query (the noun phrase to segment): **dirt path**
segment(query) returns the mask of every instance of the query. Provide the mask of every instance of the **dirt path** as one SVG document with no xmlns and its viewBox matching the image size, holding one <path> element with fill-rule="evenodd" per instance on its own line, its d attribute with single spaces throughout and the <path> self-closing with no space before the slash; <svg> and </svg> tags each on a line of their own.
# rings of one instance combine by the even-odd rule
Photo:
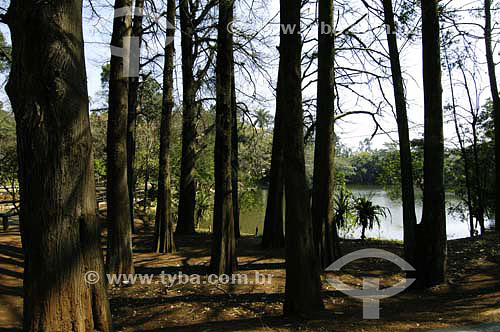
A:
<svg viewBox="0 0 500 332">
<path fill-rule="evenodd" d="M 143 275 L 155 274 L 150 283 L 110 289 L 110 297 L 116 331 L 183 331 L 187 332 L 230 331 L 364 331 L 368 332 L 415 331 L 462 326 L 488 322 L 500 322 L 500 235 L 489 234 L 483 239 L 469 239 L 449 241 L 449 284 L 422 293 L 404 292 L 394 297 L 381 301 L 381 320 L 362 320 L 362 302 L 348 297 L 333 289 L 324 279 L 332 275 L 323 274 L 325 310 L 306 321 L 281 318 L 285 280 L 284 263 L 281 251 L 265 252 L 259 248 L 259 238 L 247 237 L 240 240 L 238 246 L 240 274 L 248 276 L 246 284 L 210 285 L 206 272 L 209 256 L 210 237 L 205 235 L 177 238 L 178 252 L 172 256 L 147 253 L 151 243 L 149 232 L 144 231 L 134 238 L 136 273 Z M 22 315 L 22 255 L 18 230 L 15 226 L 8 233 L 0 232 L 0 331 L 20 331 L 20 322 Z M 404 276 L 395 264 L 376 259 L 354 261 L 343 268 L 340 277 L 343 282 L 358 287 L 362 286 L 362 278 L 367 276 L 380 278 L 382 287 L 390 287 Z M 401 255 L 401 245 L 392 242 L 370 241 L 344 241 L 343 246 L 345 253 L 364 248 L 379 248 Z M 200 275 L 199 284 L 176 284 L 168 286 L 162 284 L 162 270 L 166 274 Z M 267 278 L 262 285 L 263 275 Z M 272 282 L 268 282 L 270 274 Z"/>
</svg>

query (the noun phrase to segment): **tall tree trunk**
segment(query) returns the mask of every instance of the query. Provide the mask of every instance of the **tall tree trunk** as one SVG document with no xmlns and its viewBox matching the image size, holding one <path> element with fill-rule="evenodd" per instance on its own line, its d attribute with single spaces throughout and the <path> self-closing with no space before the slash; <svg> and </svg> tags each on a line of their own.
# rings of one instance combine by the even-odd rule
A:
<svg viewBox="0 0 500 332">
<path fill-rule="evenodd" d="M 217 48 L 216 79 L 216 138 L 214 152 L 215 188 L 215 194 L 213 228 L 213 237 L 210 266 L 211 272 L 217 274 L 229 274 L 237 269 L 236 245 L 235 236 L 233 208 L 231 186 L 232 160 L 231 155 L 232 99 L 231 69 L 233 61 L 233 45 L 232 34 L 228 31 L 227 26 L 233 19 L 233 0 L 220 0 L 219 5 L 219 14 Z"/>
<path fill-rule="evenodd" d="M 445 55 L 448 72 L 450 87 L 452 102 L 452 107 L 455 130 L 457 136 L 462 157 L 464 164 L 464 168 L 466 187 L 466 196 L 467 194 L 466 202 L 469 213 L 469 218 L 470 236 L 474 238 L 475 232 L 472 201 L 471 188 L 470 177 L 469 164 L 467 154 L 464 142 L 460 132 L 456 109 L 456 102 L 453 83 L 452 74 L 452 69 L 448 59 L 447 53 Z"/>
<path fill-rule="evenodd" d="M 282 118 L 283 106 L 283 94 L 279 92 L 282 88 L 281 74 L 283 67 L 282 61 L 280 61 L 278 72 L 278 82 L 276 88 L 276 111 L 274 117 L 273 142 L 271 154 L 271 168 L 269 178 L 269 186 L 267 194 L 266 214 L 264 218 L 264 229 L 262 235 L 262 246 L 265 248 L 283 248 L 285 245 L 285 238 L 283 235 L 283 191 L 284 187 L 283 160 L 283 122 Z"/>
<path fill-rule="evenodd" d="M 485 225 L 484 216 L 485 212 L 484 205 L 484 188 L 481 180 L 478 149 L 478 136 L 477 132 L 478 120 L 478 115 L 474 108 L 471 93 L 468 82 L 467 75 L 464 68 L 460 62 L 458 65 L 461 71 L 464 81 L 464 85 L 469 103 L 470 113 L 472 116 L 471 128 L 473 137 L 472 145 L 474 173 L 473 171 L 474 187 L 474 195 L 473 214 L 477 219 L 480 226 L 481 235 L 484 235 L 485 231 Z"/>
<path fill-rule="evenodd" d="M 301 0 L 280 0 L 280 25 L 294 28 L 294 32 L 290 33 L 280 30 L 280 61 L 284 70 L 280 71 L 281 86 L 278 92 L 282 99 L 283 111 L 284 139 L 287 143 L 287 147 L 284 151 L 284 167 L 286 206 L 286 276 L 284 313 L 288 315 L 299 315 L 311 313 L 323 308 L 323 304 L 321 296 L 321 285 L 318 262 L 314 247 L 312 222 L 311 218 L 310 203 L 305 170 L 302 98 L 301 83 L 301 53 L 300 16 Z"/>
<path fill-rule="evenodd" d="M 132 253 L 131 228 L 127 176 L 127 151 L 126 147 L 128 104 L 128 88 L 129 78 L 124 76 L 123 68 L 127 63 L 124 58 L 112 55 L 110 65 L 109 98 L 109 106 L 107 136 L 107 204 L 108 238 L 107 265 L 108 273 L 123 274 L 130 274 L 134 272 Z M 129 54 L 126 43 L 123 39 L 131 37 L 131 17 L 127 15 L 114 19 L 111 45 L 122 48 Z M 131 7 L 131 0 L 115 0 L 115 10 L 125 7 Z"/>
<path fill-rule="evenodd" d="M 24 257 L 24 298 L 23 331 L 112 331 L 111 318 L 104 280 L 104 266 L 97 225 L 92 146 L 89 117 L 82 26 L 82 2 L 78 0 L 47 4 L 31 0 L 12 0 L 4 19 L 10 29 L 12 41 L 12 65 L 7 90 L 16 119 L 17 146 L 19 167 L 18 175 L 21 201 L 20 220 Z M 101 280 L 93 285 L 87 284 L 83 278 L 87 271 L 95 271 Z"/>
<path fill-rule="evenodd" d="M 175 48 L 174 43 L 175 27 L 168 28 L 167 24 L 163 80 L 163 91 L 160 136 L 159 169 L 157 203 L 155 226 L 155 230 L 154 251 L 160 253 L 171 253 L 175 251 L 175 245 L 173 235 L 173 226 L 171 202 L 171 182 L 170 159 L 171 118 L 174 105 L 173 94 L 173 77 Z M 175 25 L 176 5 L 175 0 L 167 0 L 167 20 L 170 24 Z"/>
<path fill-rule="evenodd" d="M 444 148 L 443 125 L 440 46 L 439 20 L 437 0 L 422 0 L 422 21 L 424 101 L 425 114 L 424 133 L 424 178 L 423 209 L 421 231 L 418 238 L 419 254 L 418 277 L 417 281 L 420 286 L 432 286 L 446 282 L 447 246 L 445 202 L 444 189 Z"/>
<path fill-rule="evenodd" d="M 485 6 L 485 34 L 486 54 L 488 71 L 493 104 L 494 121 L 495 145 L 496 185 L 495 206 L 495 231 L 500 232 L 500 188 L 500 131 L 500 97 L 497 83 L 494 58 L 493 58 L 491 17 L 491 0 L 485 0 L 484 4 Z"/>
<path fill-rule="evenodd" d="M 276 110 L 274 120 L 273 138 L 269 184 L 262 241 L 263 248 L 283 248 L 285 244 L 285 240 L 283 232 L 283 208 L 284 180 L 283 159 L 284 155 L 283 138 L 283 122 L 282 118 L 283 106 L 283 97 L 281 92 L 282 88 L 281 72 L 283 71 L 283 62 L 280 61 L 278 72 L 278 78 L 276 92 L 277 97 L 276 104 Z"/>
<path fill-rule="evenodd" d="M 335 77 L 334 72 L 334 33 L 325 31 L 325 27 L 334 27 L 334 5 L 333 0 L 319 1 L 318 58 L 317 110 L 314 161 L 312 204 L 312 216 L 316 250 L 321 266 L 325 268 L 331 264 L 336 259 L 340 257 L 340 249 L 338 241 L 337 230 L 334 219 L 335 181 L 335 154 L 334 131 L 334 103 L 335 99 L 334 92 Z"/>
<path fill-rule="evenodd" d="M 232 172 L 231 176 L 232 186 L 232 198 L 234 219 L 235 237 L 240 238 L 241 237 L 240 230 L 240 217 L 239 194 L 238 181 L 239 183 L 239 151 L 238 146 L 239 142 L 238 135 L 238 117 L 237 110 L 236 91 L 235 84 L 234 61 L 234 55 L 232 55 L 233 60 L 231 66 L 231 119 L 232 123 L 231 128 L 231 156 Z"/>
<path fill-rule="evenodd" d="M 139 104 L 138 101 L 139 77 L 130 77 L 129 81 L 128 104 L 127 131 L 127 173 L 129 197 L 130 216 L 132 233 L 135 233 L 134 216 L 134 204 L 135 182 L 135 175 L 134 166 L 136 147 L 136 125 L 137 109 Z M 132 25 L 132 36 L 139 38 L 139 51 L 142 43 L 143 29 L 142 27 L 143 17 L 144 0 L 135 0 L 135 13 Z M 131 58 L 136 55 L 139 56 L 138 62 L 140 60 L 140 54 L 134 54 L 131 51 Z"/>
<path fill-rule="evenodd" d="M 193 54 L 193 35 L 194 31 L 190 6 L 188 0 L 180 0 L 180 24 L 182 33 L 181 38 L 182 62 L 183 88 L 183 117 L 182 140 L 181 170 L 179 195 L 178 220 L 176 231 L 179 234 L 191 234 L 195 233 L 195 221 L 194 217 L 195 211 L 196 185 L 194 177 L 196 128 L 195 126 L 196 106 L 195 102 L 196 92 L 193 70 L 194 63 Z"/>
<path fill-rule="evenodd" d="M 410 143 L 408 123 L 406 99 L 400 61 L 396 35 L 394 32 L 396 31 L 392 0 L 383 0 L 385 23 L 389 30 L 387 36 L 391 64 L 392 78 L 394 91 L 396 110 L 399 140 L 401 181 L 402 189 L 403 213 L 404 244 L 405 258 L 412 266 L 416 266 L 417 251 L 416 226 L 415 202 L 413 176 L 413 170 Z"/>
</svg>

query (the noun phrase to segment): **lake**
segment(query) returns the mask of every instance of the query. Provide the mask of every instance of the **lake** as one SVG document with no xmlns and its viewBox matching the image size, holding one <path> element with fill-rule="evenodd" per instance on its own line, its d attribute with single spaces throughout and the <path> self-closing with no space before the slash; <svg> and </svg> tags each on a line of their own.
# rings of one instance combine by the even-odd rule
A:
<svg viewBox="0 0 500 332">
<path fill-rule="evenodd" d="M 376 227 L 372 230 L 367 230 L 366 234 L 368 238 L 372 238 L 390 240 L 403 240 L 403 232 L 402 205 L 401 201 L 391 199 L 383 187 L 377 186 L 349 186 L 348 188 L 352 191 L 354 196 L 368 196 L 377 205 L 388 208 L 391 212 L 381 223 L 380 228 Z M 254 207 L 250 209 L 243 209 L 240 216 L 241 232 L 247 234 L 255 234 L 258 227 L 258 234 L 262 235 L 267 195 L 267 190 L 262 190 L 255 193 L 258 204 Z M 469 236 L 469 227 L 467 222 L 463 222 L 459 216 L 449 213 L 448 207 L 459 202 L 452 194 L 446 194 L 447 206 L 447 233 L 448 239 L 464 238 Z M 347 238 L 361 238 L 361 228 L 356 228 L 348 231 L 340 230 L 340 236 Z M 416 204 L 416 210 L 417 220 L 420 220 L 422 212 L 422 203 L 421 199 L 417 199 Z M 487 227 L 491 226 L 487 221 Z"/>
</svg>

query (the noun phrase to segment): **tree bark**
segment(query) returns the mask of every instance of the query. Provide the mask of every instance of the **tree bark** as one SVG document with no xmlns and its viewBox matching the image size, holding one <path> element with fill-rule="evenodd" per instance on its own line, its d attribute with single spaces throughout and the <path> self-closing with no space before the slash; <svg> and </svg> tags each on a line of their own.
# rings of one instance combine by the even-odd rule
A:
<svg viewBox="0 0 500 332">
<path fill-rule="evenodd" d="M 229 274 L 237 269 L 236 245 L 231 185 L 232 161 L 231 155 L 232 97 L 231 69 L 233 61 L 233 45 L 232 34 L 228 31 L 227 26 L 233 19 L 233 0 L 219 0 L 219 14 L 217 48 L 216 79 L 216 138 L 214 152 L 215 188 L 215 194 L 213 228 L 213 237 L 210 266 L 210 272 L 217 274 Z"/>
<path fill-rule="evenodd" d="M 314 248 L 313 233 L 308 189 L 306 180 L 304 150 L 303 118 L 301 84 L 301 53 L 300 14 L 301 0 L 280 0 L 280 20 L 281 26 L 293 27 L 293 33 L 286 33 L 281 29 L 280 34 L 280 61 L 284 70 L 280 71 L 281 88 L 278 92 L 283 103 L 283 125 L 284 139 L 287 143 L 287 147 L 284 151 L 284 167 L 286 206 L 286 277 L 284 311 L 285 315 L 302 315 L 312 313 L 323 308 L 323 304 L 321 296 L 321 284 L 317 259 Z"/>
<path fill-rule="evenodd" d="M 283 209 L 284 177 L 283 162 L 284 154 L 283 141 L 282 104 L 282 82 L 280 73 L 284 70 L 282 61 L 280 61 L 278 72 L 276 110 L 274 120 L 273 138 L 269 184 L 266 208 L 263 233 L 262 244 L 263 248 L 283 248 L 285 244 L 285 240 L 283 232 Z"/>
<path fill-rule="evenodd" d="M 445 202 L 444 189 L 444 148 L 443 125 L 440 46 L 439 20 L 437 0 L 422 0 L 422 22 L 424 101 L 425 114 L 424 125 L 424 186 L 422 223 L 418 241 L 420 260 L 417 270 L 418 276 L 417 281 L 419 286 L 428 287 L 446 282 L 447 246 Z"/>
<path fill-rule="evenodd" d="M 20 188 L 20 222 L 24 256 L 24 298 L 23 331 L 112 331 L 111 318 L 104 280 L 104 263 L 99 239 L 96 212 L 92 144 L 90 128 L 82 27 L 82 1 L 58 1 L 48 4 L 30 0 L 12 0 L 4 18 L 10 29 L 12 41 L 12 65 L 8 83 L 6 87 L 16 119 L 17 146 L 19 167 L 18 176 Z M 85 283 L 84 276 L 87 271 L 96 271 L 101 280 L 93 285 Z"/>
<path fill-rule="evenodd" d="M 238 184 L 239 180 L 239 151 L 238 146 L 239 142 L 238 135 L 238 120 L 236 96 L 234 64 L 234 55 L 232 55 L 233 60 L 231 66 L 231 119 L 232 123 L 231 128 L 231 156 L 232 172 L 231 176 L 232 184 L 232 197 L 234 221 L 235 236 L 237 239 L 241 237 L 240 230 L 240 219 L 239 192 Z"/>
<path fill-rule="evenodd" d="M 195 101 L 196 91 L 193 70 L 194 63 L 193 50 L 193 38 L 194 30 L 189 2 L 188 0 L 180 0 L 180 23 L 182 32 L 181 37 L 182 63 L 183 89 L 183 117 L 182 140 L 181 172 L 180 179 L 178 219 L 176 233 L 181 234 L 191 234 L 195 233 L 195 220 L 194 216 L 195 212 L 196 185 L 194 177 L 196 126 L 195 128 L 196 105 Z"/>
<path fill-rule="evenodd" d="M 132 233 L 135 234 L 134 215 L 134 204 L 135 182 L 135 173 L 134 166 L 136 147 L 136 126 L 137 110 L 139 106 L 138 99 L 139 77 L 130 77 L 129 81 L 128 104 L 127 129 L 127 173 L 129 197 L 130 216 Z M 133 19 L 132 26 L 132 36 L 139 38 L 139 52 L 142 42 L 143 30 L 142 26 L 143 18 L 142 14 L 144 6 L 144 0 L 135 0 L 135 10 L 136 14 Z"/>
<path fill-rule="evenodd" d="M 175 28 L 169 28 L 166 33 L 163 84 L 162 108 L 160 134 L 159 168 L 158 185 L 157 204 L 155 226 L 155 232 L 154 251 L 160 253 L 171 253 L 175 251 L 175 245 L 173 235 L 173 226 L 171 202 L 171 186 L 170 153 L 171 125 L 172 111 L 174 106 L 173 93 L 173 79 L 175 48 L 173 40 L 174 40 Z M 170 24 L 175 25 L 176 5 L 174 0 L 167 0 L 167 20 Z"/>
<path fill-rule="evenodd" d="M 495 228 L 496 232 L 500 232 L 500 194 L 499 190 L 500 186 L 500 111 L 500 97 L 497 83 L 494 58 L 493 59 L 491 16 L 491 0 L 485 0 L 485 34 L 486 54 L 488 71 L 493 104 L 495 145 L 496 187 L 497 191 L 495 197 Z"/>
<path fill-rule="evenodd" d="M 334 33 L 326 31 L 325 27 L 334 27 L 334 5 L 333 0 L 319 1 L 318 17 L 320 25 L 318 31 L 318 73 L 316 127 L 314 161 L 312 204 L 313 225 L 316 250 L 321 265 L 324 269 L 340 257 L 340 250 L 337 230 L 334 219 L 335 189 L 335 154 L 334 131 L 334 104 L 335 100 L 334 89 L 335 82 L 334 67 Z"/>
<path fill-rule="evenodd" d="M 109 98 L 109 105 L 107 135 L 107 204 L 108 238 L 107 267 L 108 273 L 123 274 L 129 274 L 134 273 L 132 254 L 131 227 L 127 175 L 127 151 L 126 147 L 128 104 L 128 95 L 129 77 L 124 77 L 123 68 L 126 63 L 123 58 L 112 55 L 110 65 Z M 125 39 L 131 36 L 131 17 L 128 15 L 114 19 L 111 46 L 124 48 L 127 53 Z M 132 6 L 131 0 L 115 0 L 115 9 Z"/>
<path fill-rule="evenodd" d="M 416 218 L 412 160 L 409 134 L 406 99 L 398 48 L 392 0 L 383 0 L 385 23 L 388 29 L 387 39 L 391 63 L 392 78 L 394 91 L 396 110 L 399 137 L 400 165 L 402 192 L 403 214 L 404 244 L 405 258 L 409 264 L 416 267 L 417 251 L 416 226 L 417 222 Z"/>
<path fill-rule="evenodd" d="M 453 84 L 452 73 L 452 69 L 450 63 L 449 65 L 448 57 L 445 53 L 446 62 L 449 76 L 450 89 L 452 101 L 452 107 L 455 130 L 457 136 L 462 157 L 464 164 L 464 170 L 466 189 L 466 196 L 467 194 L 466 202 L 469 213 L 469 217 L 470 237 L 474 237 L 475 233 L 472 199 L 471 190 L 470 176 L 469 165 L 466 148 L 462 137 L 460 132 L 456 109 L 456 102 Z"/>
</svg>

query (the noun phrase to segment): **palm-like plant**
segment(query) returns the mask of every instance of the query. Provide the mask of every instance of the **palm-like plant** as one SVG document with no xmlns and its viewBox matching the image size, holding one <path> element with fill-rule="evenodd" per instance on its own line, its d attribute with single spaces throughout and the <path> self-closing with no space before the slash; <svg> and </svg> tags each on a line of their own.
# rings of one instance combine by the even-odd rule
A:
<svg viewBox="0 0 500 332">
<path fill-rule="evenodd" d="M 352 221 L 352 213 L 353 209 L 352 200 L 352 193 L 342 187 L 336 196 L 335 201 L 335 209 L 334 219 L 338 228 L 347 228 L 351 219 Z"/>
<path fill-rule="evenodd" d="M 361 238 L 363 240 L 366 238 L 365 233 L 366 229 L 373 229 L 376 224 L 380 228 L 381 218 L 386 218 L 387 216 L 388 209 L 374 204 L 369 198 L 363 197 L 359 197 L 354 200 L 354 209 L 356 210 L 357 216 L 356 222 L 361 225 L 362 229 L 362 233 Z"/>
</svg>

